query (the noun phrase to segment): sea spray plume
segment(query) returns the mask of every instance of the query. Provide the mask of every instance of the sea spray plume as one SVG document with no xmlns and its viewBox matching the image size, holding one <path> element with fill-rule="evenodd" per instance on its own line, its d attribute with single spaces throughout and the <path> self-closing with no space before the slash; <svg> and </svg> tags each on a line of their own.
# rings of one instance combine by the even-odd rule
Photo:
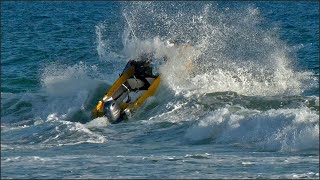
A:
<svg viewBox="0 0 320 180">
<path fill-rule="evenodd" d="M 99 24 L 95 26 L 96 30 L 97 39 L 96 37 L 97 45 L 97 52 L 99 56 L 99 59 L 102 60 L 106 60 L 107 58 L 107 52 L 109 51 L 106 51 L 108 47 L 107 41 L 103 38 L 103 34 L 105 30 L 105 25 L 104 27 L 103 23 L 99 23 Z"/>
<path fill-rule="evenodd" d="M 33 93 L 24 93 L 15 95 L 18 99 L 17 104 L 24 104 L 28 103 L 28 109 L 24 108 L 24 112 L 19 113 L 19 108 L 13 107 L 13 113 L 1 117 L 7 122 L 13 122 L 5 126 L 8 127 L 8 133 L 1 135 L 10 142 L 5 141 L 0 143 L 10 144 L 10 147 L 18 148 L 22 147 L 24 149 L 29 148 L 33 148 L 37 149 L 55 146 L 71 145 L 85 143 L 103 143 L 107 141 L 105 137 L 89 130 L 85 125 L 78 122 L 83 121 L 87 121 L 91 118 L 90 115 L 91 108 L 87 108 L 91 94 L 98 83 L 96 79 L 91 79 L 90 76 L 97 77 L 96 66 L 89 66 L 82 62 L 71 66 L 69 66 L 56 63 L 48 64 L 43 70 L 41 78 L 42 87 L 39 92 Z"/>
<path fill-rule="evenodd" d="M 314 79 L 310 78 L 311 73 L 295 71 L 292 63 L 293 59 L 285 43 L 281 41 L 274 29 L 269 28 L 264 24 L 258 8 L 251 6 L 241 9 L 224 8 L 223 10 L 219 10 L 216 5 L 208 4 L 201 4 L 194 10 L 188 11 L 184 9 L 184 2 L 176 6 L 174 3 L 166 4 L 159 2 L 150 2 L 146 3 L 130 3 L 123 8 L 123 17 L 125 25 L 123 31 L 122 43 L 124 48 L 115 54 L 121 55 L 125 55 L 123 59 L 136 58 L 139 54 L 151 51 L 156 52 L 160 52 L 176 63 L 170 64 L 176 67 L 182 67 L 186 63 L 186 59 L 193 59 L 193 78 L 189 77 L 188 74 L 184 68 L 176 69 L 168 65 L 162 68 L 163 80 L 165 82 L 178 93 L 181 92 L 190 94 L 223 91 L 234 91 L 241 94 L 248 95 L 277 95 L 281 94 L 294 95 L 302 93 L 311 86 L 316 86 Z M 173 39 L 188 42 L 194 48 L 193 53 L 189 53 L 193 57 L 186 58 L 187 54 L 180 59 L 176 56 L 181 52 L 174 52 L 178 49 L 170 49 L 163 45 L 168 41 Z M 176 74 L 180 74 L 181 78 L 173 78 Z M 310 86 L 305 86 L 307 81 Z M 193 87 L 202 87 L 197 89 Z"/>
<path fill-rule="evenodd" d="M 98 75 L 96 71 L 97 70 L 96 66 L 89 66 L 85 63 L 80 61 L 79 63 L 72 66 L 68 66 L 57 63 L 53 63 L 46 66 L 43 71 L 42 75 L 41 80 L 42 85 L 48 93 L 48 94 L 52 94 L 64 96 L 68 96 L 72 94 L 77 91 L 74 89 L 86 89 L 88 83 L 92 82 L 90 76 Z"/>
<path fill-rule="evenodd" d="M 88 107 L 90 103 L 91 95 L 95 88 L 100 82 L 97 80 L 91 78 L 90 76 L 98 76 L 97 68 L 94 66 L 89 66 L 82 62 L 81 62 L 72 66 L 65 66 L 60 64 L 54 63 L 47 66 L 43 71 L 41 79 L 42 85 L 43 86 L 42 91 L 46 97 L 45 99 L 46 103 L 41 105 L 35 106 L 34 110 L 34 114 L 38 114 L 40 117 L 50 119 L 52 114 L 54 119 L 71 120 L 76 121 L 78 120 L 73 118 L 73 115 L 81 113 L 79 111 L 89 112 Z"/>
<path fill-rule="evenodd" d="M 126 45 L 124 49 L 128 56 L 134 54 L 134 56 L 145 50 L 157 48 L 151 46 L 156 43 L 146 43 L 156 37 L 164 43 L 170 39 L 182 40 L 190 43 L 197 53 L 192 57 L 194 66 L 194 73 L 193 77 L 189 77 L 185 69 L 176 67 L 183 66 L 187 58 L 180 59 L 175 55 L 179 52 L 173 54 L 166 54 L 172 61 L 176 61 L 173 67 L 166 66 L 162 72 L 164 81 L 176 80 L 167 83 L 171 88 L 179 92 L 190 94 L 199 93 L 207 93 L 221 91 L 234 91 L 240 94 L 249 95 L 277 95 L 281 94 L 294 95 L 303 93 L 307 87 L 302 83 L 306 80 L 310 79 L 310 73 L 299 72 L 294 70 L 292 63 L 295 59 L 290 56 L 287 46 L 278 36 L 275 30 L 265 25 L 258 8 L 251 6 L 245 7 L 242 9 L 233 9 L 229 8 L 219 9 L 214 5 L 205 3 L 197 6 L 196 10 L 192 10 L 185 8 L 184 3 L 177 4 L 173 3 L 167 4 L 155 2 L 150 3 L 133 3 L 125 7 L 126 20 L 130 25 L 127 31 L 134 32 L 134 38 L 127 36 Z M 139 42 L 145 42 L 146 46 L 139 47 Z M 133 51 L 132 44 L 136 44 L 134 48 L 141 52 Z"/>
</svg>

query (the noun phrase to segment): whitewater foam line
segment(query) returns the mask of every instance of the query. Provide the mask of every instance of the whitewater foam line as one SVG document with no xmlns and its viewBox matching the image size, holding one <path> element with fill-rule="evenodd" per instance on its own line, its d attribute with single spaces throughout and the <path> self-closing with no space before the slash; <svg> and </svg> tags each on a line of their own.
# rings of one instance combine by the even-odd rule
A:
<svg viewBox="0 0 320 180">
<path fill-rule="evenodd" d="M 81 132 L 89 136 L 89 138 L 85 138 L 88 140 L 83 141 L 71 142 L 63 143 L 59 143 L 59 146 L 64 145 L 73 145 L 85 143 L 103 143 L 107 142 L 107 139 L 102 135 L 97 134 L 89 130 L 85 124 L 83 124 L 76 122 L 72 122 L 60 120 L 58 121 L 62 123 L 62 124 L 66 124 L 68 128 L 68 132 L 69 131 Z M 56 137 L 52 138 L 50 139 L 52 140 L 58 138 Z"/>
<path fill-rule="evenodd" d="M 191 141 L 199 141 L 207 139 L 211 139 L 216 143 L 225 143 L 238 144 L 259 149 L 265 151 L 291 151 L 314 150 L 319 149 L 319 117 L 317 113 L 307 108 L 302 108 L 298 109 L 272 109 L 264 112 L 255 110 L 243 109 L 236 112 L 231 112 L 229 108 L 225 108 L 219 109 L 210 113 L 193 126 L 186 131 L 185 138 Z"/>
<path fill-rule="evenodd" d="M 1 142 L 3 146 L 2 150 L 15 149 L 25 148 L 29 149 L 45 148 L 50 147 L 70 145 L 75 145 L 85 143 L 97 143 L 99 144 L 108 142 L 107 141 L 106 137 L 97 133 L 91 131 L 83 124 L 76 122 L 65 121 L 60 119 L 53 119 L 39 122 L 35 121 L 33 125 L 13 127 L 6 127 L 5 132 L 2 132 L 2 136 L 8 141 L 3 141 Z"/>
</svg>

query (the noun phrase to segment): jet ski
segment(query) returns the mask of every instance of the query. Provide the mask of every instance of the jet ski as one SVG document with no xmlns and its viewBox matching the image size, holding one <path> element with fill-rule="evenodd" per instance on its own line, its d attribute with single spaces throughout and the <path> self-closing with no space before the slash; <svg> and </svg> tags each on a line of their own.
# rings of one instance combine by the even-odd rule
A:
<svg viewBox="0 0 320 180">
<path fill-rule="evenodd" d="M 122 120 L 130 118 L 135 111 L 146 101 L 148 97 L 152 96 L 156 91 L 160 83 L 160 79 L 159 75 L 152 75 L 152 69 L 150 60 L 142 61 L 130 60 L 127 64 L 120 76 L 111 87 L 108 91 L 98 103 L 92 111 L 93 118 L 102 117 L 104 116 L 107 117 L 110 123 L 117 123 L 122 121 Z"/>
</svg>

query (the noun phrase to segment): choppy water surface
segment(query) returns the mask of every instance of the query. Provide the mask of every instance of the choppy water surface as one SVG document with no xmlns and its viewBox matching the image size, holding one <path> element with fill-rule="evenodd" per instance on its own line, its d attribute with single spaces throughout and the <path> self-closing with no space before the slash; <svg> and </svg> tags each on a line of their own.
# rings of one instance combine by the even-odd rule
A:
<svg viewBox="0 0 320 180">
<path fill-rule="evenodd" d="M 1 9 L 1 178 L 314 178 L 319 179 L 319 2 L 311 2 L 133 2 L 1 2 Z M 117 124 L 109 124 L 106 118 L 91 119 L 90 111 L 117 78 L 128 60 L 146 52 L 153 52 L 156 66 L 162 78 L 161 84 L 155 96 L 151 97 L 130 120 Z M 167 41 L 176 41 L 180 46 L 168 46 Z M 159 63 L 163 55 L 169 59 L 166 64 Z M 190 61 L 193 68 L 189 68 Z"/>
</svg>

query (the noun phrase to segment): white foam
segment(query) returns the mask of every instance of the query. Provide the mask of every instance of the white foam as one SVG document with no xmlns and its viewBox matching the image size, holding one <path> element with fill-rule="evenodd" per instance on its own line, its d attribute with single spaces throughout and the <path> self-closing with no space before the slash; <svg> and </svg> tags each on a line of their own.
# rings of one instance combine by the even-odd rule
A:
<svg viewBox="0 0 320 180">
<path fill-rule="evenodd" d="M 104 136 L 91 131 L 86 127 L 86 125 L 79 123 L 72 123 L 73 126 L 68 130 L 73 131 L 81 132 L 89 136 L 89 138 L 88 138 L 83 142 L 96 143 L 103 143 L 107 142 L 107 140 Z M 65 121 L 65 123 L 69 123 L 71 122 Z M 81 142 L 83 141 L 78 141 Z M 77 141 L 76 143 L 78 143 Z"/>
<path fill-rule="evenodd" d="M 186 138 L 192 141 L 197 141 L 207 139 L 212 139 L 216 142 L 221 143 L 239 143 L 245 146 L 251 146 L 262 150 L 281 151 L 298 151 L 312 149 L 319 149 L 319 117 L 317 113 L 307 108 L 293 109 L 280 109 L 276 110 L 272 109 L 267 111 L 256 111 L 245 109 L 243 109 L 237 112 L 230 112 L 229 108 L 223 108 L 210 113 L 198 123 L 194 126 L 188 129 L 185 135 Z"/>
<path fill-rule="evenodd" d="M 92 120 L 91 121 L 86 123 L 85 126 L 88 128 L 97 128 L 106 127 L 110 124 L 107 118 L 105 117 L 100 117 L 96 118 Z"/>
<path fill-rule="evenodd" d="M 26 156 L 24 157 L 18 156 L 14 157 L 12 157 L 6 158 L 4 159 L 3 163 L 16 162 L 22 162 L 20 161 L 25 162 L 44 162 L 52 160 L 51 158 L 36 156 Z"/>
</svg>

